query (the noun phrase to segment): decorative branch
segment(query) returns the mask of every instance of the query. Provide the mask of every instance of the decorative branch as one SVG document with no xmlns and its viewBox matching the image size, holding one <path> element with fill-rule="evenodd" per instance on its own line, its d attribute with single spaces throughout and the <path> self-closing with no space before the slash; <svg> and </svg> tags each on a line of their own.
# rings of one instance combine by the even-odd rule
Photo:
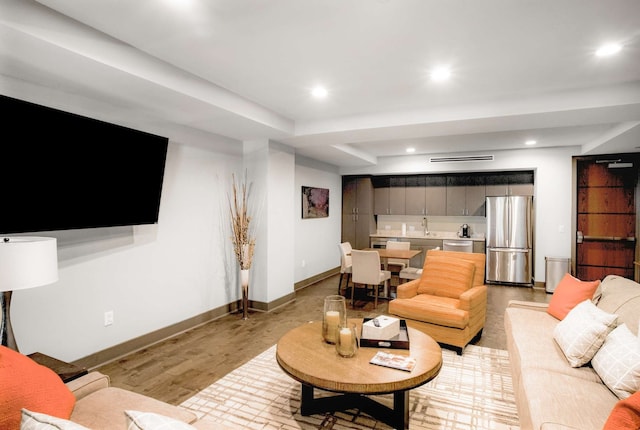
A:
<svg viewBox="0 0 640 430">
<path fill-rule="evenodd" d="M 228 195 L 232 227 L 232 234 L 231 239 L 234 246 L 234 252 L 242 270 L 251 268 L 255 245 L 255 238 L 250 237 L 249 229 L 251 218 L 247 212 L 248 208 L 247 201 L 248 196 L 247 192 L 246 173 L 244 182 L 241 185 L 241 195 L 239 195 L 234 173 L 232 174 L 233 188 L 233 202 Z"/>
</svg>

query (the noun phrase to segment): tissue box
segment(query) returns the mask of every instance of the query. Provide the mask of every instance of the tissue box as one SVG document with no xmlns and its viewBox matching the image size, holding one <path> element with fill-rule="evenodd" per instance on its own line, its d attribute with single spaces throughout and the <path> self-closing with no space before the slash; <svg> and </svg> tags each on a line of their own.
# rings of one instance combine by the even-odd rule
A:
<svg viewBox="0 0 640 430">
<path fill-rule="evenodd" d="M 376 318 L 379 323 L 379 327 L 375 326 L 373 319 L 368 321 L 363 324 L 362 333 L 362 338 L 368 339 L 387 340 L 399 335 L 400 331 L 400 319 L 387 316 L 378 316 Z"/>
</svg>

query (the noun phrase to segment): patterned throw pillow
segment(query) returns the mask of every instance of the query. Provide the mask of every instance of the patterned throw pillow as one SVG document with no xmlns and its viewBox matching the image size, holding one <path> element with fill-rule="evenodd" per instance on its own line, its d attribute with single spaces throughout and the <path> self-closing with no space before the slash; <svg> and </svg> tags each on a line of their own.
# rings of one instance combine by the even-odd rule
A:
<svg viewBox="0 0 640 430">
<path fill-rule="evenodd" d="M 67 420 L 50 416 L 45 414 L 33 412 L 26 409 L 22 409 L 21 414 L 21 421 L 20 430 L 90 430 L 85 427 Z"/>
<path fill-rule="evenodd" d="M 557 324 L 554 330 L 554 337 L 572 367 L 579 367 L 589 362 L 600 348 L 608 335 L 617 325 L 617 316 L 606 312 L 598 308 L 589 300 L 585 300 L 570 311 L 564 319 Z"/>
<path fill-rule="evenodd" d="M 195 430 L 195 427 L 181 421 L 158 414 L 154 413 L 126 410 L 125 414 L 127 422 L 127 430 L 155 430 L 159 429 L 166 430 Z"/>
<path fill-rule="evenodd" d="M 608 335 L 603 345 L 593 358 L 592 363 L 593 368 L 607 386 L 621 399 L 625 399 L 640 389 L 640 338 L 636 337 L 625 324 L 621 324 Z"/>
</svg>

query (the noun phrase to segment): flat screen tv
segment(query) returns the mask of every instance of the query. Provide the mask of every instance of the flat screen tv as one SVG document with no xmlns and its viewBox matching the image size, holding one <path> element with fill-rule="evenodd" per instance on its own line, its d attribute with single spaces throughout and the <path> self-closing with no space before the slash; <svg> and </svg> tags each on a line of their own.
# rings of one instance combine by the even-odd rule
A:
<svg viewBox="0 0 640 430">
<path fill-rule="evenodd" d="M 160 202 L 168 142 L 167 138 L 147 133 L 0 95 L 0 111 L 3 137 L 0 143 L 0 234 L 151 224 L 158 223 Z"/>
</svg>

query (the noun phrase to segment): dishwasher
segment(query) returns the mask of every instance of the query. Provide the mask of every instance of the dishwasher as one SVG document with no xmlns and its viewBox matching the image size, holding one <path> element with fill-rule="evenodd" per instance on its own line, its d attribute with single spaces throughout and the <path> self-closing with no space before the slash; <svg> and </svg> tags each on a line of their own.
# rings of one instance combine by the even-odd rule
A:
<svg viewBox="0 0 640 430">
<path fill-rule="evenodd" d="M 451 251 L 464 252 L 473 253 L 473 240 L 464 240 L 448 239 L 444 239 L 443 242 L 443 251 Z"/>
</svg>

